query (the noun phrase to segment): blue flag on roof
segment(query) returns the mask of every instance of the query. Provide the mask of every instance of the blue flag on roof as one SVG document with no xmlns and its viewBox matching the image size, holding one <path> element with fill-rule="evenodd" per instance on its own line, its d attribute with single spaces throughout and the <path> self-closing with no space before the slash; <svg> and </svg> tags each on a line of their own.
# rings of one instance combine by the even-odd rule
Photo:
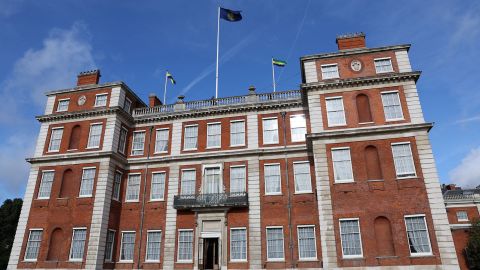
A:
<svg viewBox="0 0 480 270">
<path fill-rule="evenodd" d="M 220 8 L 220 18 L 232 22 L 234 22 L 242 20 L 242 18 L 241 11 L 236 11 L 224 8 Z"/>
</svg>

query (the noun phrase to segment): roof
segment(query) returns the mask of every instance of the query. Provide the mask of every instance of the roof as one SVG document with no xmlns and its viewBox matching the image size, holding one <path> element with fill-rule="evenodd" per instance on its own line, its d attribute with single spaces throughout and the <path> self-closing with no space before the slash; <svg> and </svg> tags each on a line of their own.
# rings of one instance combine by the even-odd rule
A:
<svg viewBox="0 0 480 270">
<path fill-rule="evenodd" d="M 444 199 L 452 200 L 469 199 L 474 199 L 475 195 L 480 196 L 480 189 L 476 188 L 477 189 L 465 189 L 447 190 L 444 194 Z"/>
<path fill-rule="evenodd" d="M 362 48 L 345 50 L 334 52 L 325 53 L 309 55 L 301 57 L 300 60 L 303 61 L 323 58 L 327 58 L 343 56 L 351 55 L 368 53 L 384 51 L 397 50 L 406 50 L 408 51 L 411 46 L 410 44 L 403 44 L 401 45 L 397 45 L 381 47 L 371 48 Z"/>
</svg>

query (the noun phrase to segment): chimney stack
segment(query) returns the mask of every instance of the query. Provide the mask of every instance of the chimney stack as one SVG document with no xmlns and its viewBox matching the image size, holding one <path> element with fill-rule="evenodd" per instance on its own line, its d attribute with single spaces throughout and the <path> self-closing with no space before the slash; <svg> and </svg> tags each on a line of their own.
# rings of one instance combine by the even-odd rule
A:
<svg viewBox="0 0 480 270">
<path fill-rule="evenodd" d="M 162 103 L 154 93 L 151 93 L 149 96 L 149 107 L 159 106 L 163 104 Z"/>
<path fill-rule="evenodd" d="M 358 32 L 360 33 L 355 33 L 340 35 L 337 36 L 336 41 L 338 48 L 338 50 L 348 50 L 353 49 L 364 48 L 366 47 L 365 34 L 362 32 Z"/>
<path fill-rule="evenodd" d="M 88 85 L 94 84 L 98 84 L 101 75 L 100 74 L 100 70 L 98 69 L 94 69 L 96 70 L 93 70 L 81 72 L 80 73 L 77 77 L 77 86 Z"/>
</svg>

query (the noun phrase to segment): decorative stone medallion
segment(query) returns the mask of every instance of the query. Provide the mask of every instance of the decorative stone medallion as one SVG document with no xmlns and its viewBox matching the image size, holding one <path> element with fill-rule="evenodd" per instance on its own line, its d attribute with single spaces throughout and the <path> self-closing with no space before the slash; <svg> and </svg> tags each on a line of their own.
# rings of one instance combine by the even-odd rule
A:
<svg viewBox="0 0 480 270">
<path fill-rule="evenodd" d="M 81 106 L 85 104 L 86 100 L 86 96 L 84 95 L 83 95 L 78 98 L 78 102 L 77 102 L 79 106 Z"/>
<path fill-rule="evenodd" d="M 355 59 L 351 61 L 350 65 L 352 70 L 357 72 L 361 70 L 362 68 L 362 64 L 359 60 Z"/>
</svg>

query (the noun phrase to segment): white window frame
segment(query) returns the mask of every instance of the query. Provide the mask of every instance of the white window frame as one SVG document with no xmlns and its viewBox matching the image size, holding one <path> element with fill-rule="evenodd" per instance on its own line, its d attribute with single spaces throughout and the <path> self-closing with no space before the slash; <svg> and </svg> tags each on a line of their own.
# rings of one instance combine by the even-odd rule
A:
<svg viewBox="0 0 480 270">
<path fill-rule="evenodd" d="M 125 191 L 125 202 L 139 202 L 140 196 L 141 183 L 142 179 L 142 174 L 140 173 L 129 173 L 127 177 L 127 185 Z M 139 175 L 140 177 L 139 184 L 139 188 L 138 199 L 133 199 L 135 200 L 130 199 L 129 201 L 128 197 L 128 193 L 130 177 L 131 176 L 133 175 Z"/>
<path fill-rule="evenodd" d="M 43 228 L 30 228 L 29 231 L 29 236 L 28 234 L 27 242 L 25 248 L 24 257 L 23 261 L 28 262 L 36 262 L 40 253 L 41 246 L 43 238 Z M 30 245 L 30 236 L 32 231 L 41 231 L 41 237 L 42 239 L 40 241 L 38 251 L 35 259 L 28 259 L 26 258 L 28 249 Z"/>
<path fill-rule="evenodd" d="M 280 134 L 280 130 L 278 122 L 278 117 L 264 117 L 266 118 L 262 118 L 262 140 L 264 145 L 266 145 L 279 144 Z M 268 142 L 264 139 L 266 138 L 265 133 L 265 120 L 276 120 L 277 126 L 277 130 L 276 128 L 277 134 L 277 140 L 268 141 Z"/>
<path fill-rule="evenodd" d="M 70 98 L 65 98 L 63 99 L 59 99 L 57 104 L 57 108 L 56 112 L 64 112 L 68 111 L 70 100 Z M 63 101 L 68 101 L 68 103 L 66 107 L 66 108 L 61 110 L 60 107 L 60 103 Z"/>
<path fill-rule="evenodd" d="M 360 224 L 359 218 L 340 218 L 338 222 L 339 226 L 339 234 L 341 243 L 342 257 L 343 258 L 347 259 L 352 258 L 363 258 L 363 243 Z M 342 221 L 351 221 L 354 220 L 358 221 L 358 225 L 360 242 L 360 248 L 361 254 L 357 255 L 344 255 L 343 245 L 343 241 L 341 235 L 342 235 L 341 222 Z"/>
<path fill-rule="evenodd" d="M 297 118 L 303 118 L 304 122 L 304 127 L 295 127 L 296 129 L 300 128 L 304 128 L 305 130 L 305 134 L 307 134 L 307 120 L 305 114 L 294 114 L 296 115 L 291 115 L 289 119 L 290 123 L 290 133 L 291 141 L 294 142 L 304 142 L 305 140 L 305 136 L 304 136 L 300 139 L 294 139 L 293 136 L 293 131 L 294 129 L 292 123 L 292 119 Z"/>
<path fill-rule="evenodd" d="M 119 257 L 118 259 L 120 263 L 131 263 L 135 260 L 134 259 L 130 260 L 122 260 L 123 246 L 124 242 L 123 241 L 123 235 L 126 233 L 134 233 L 135 235 L 133 251 L 133 257 L 135 257 L 135 251 L 136 237 L 136 231 L 121 231 L 121 237 L 120 241 L 121 241 Z"/>
<path fill-rule="evenodd" d="M 222 123 L 220 122 L 211 122 L 207 123 L 207 128 L 206 147 L 208 149 L 216 149 L 221 148 L 222 144 Z M 220 127 L 220 134 L 214 135 L 219 137 L 218 146 L 217 145 L 213 146 L 209 146 L 208 143 L 208 137 L 212 135 L 209 134 L 209 126 L 213 126 L 211 125 L 219 125 Z M 197 137 L 198 139 L 198 135 L 197 133 Z"/>
<path fill-rule="evenodd" d="M 103 130 L 103 123 L 101 122 L 97 122 L 95 123 L 91 123 L 90 126 L 89 132 L 87 145 L 87 149 L 96 149 L 100 148 L 102 136 Z M 91 135 L 92 127 L 95 126 L 101 126 L 99 137 L 98 145 L 92 146 L 90 146 L 91 140 Z"/>
<path fill-rule="evenodd" d="M 199 127 L 198 129 L 198 124 L 192 124 L 190 125 L 185 125 L 184 127 L 183 134 L 183 150 L 186 151 L 190 151 L 197 150 L 198 148 L 198 133 Z M 187 141 L 186 132 L 187 128 L 189 128 L 190 127 L 195 127 L 197 128 L 196 141 L 196 147 L 192 148 L 187 148 L 186 146 Z"/>
<path fill-rule="evenodd" d="M 298 251 L 299 261 L 316 261 L 318 257 L 317 243 L 316 234 L 316 230 L 315 225 L 297 225 L 297 247 Z M 300 255 L 300 244 L 299 229 L 301 228 L 313 228 L 314 243 L 315 251 L 315 257 L 311 257 L 301 258 Z"/>
<path fill-rule="evenodd" d="M 231 194 L 232 192 L 232 189 L 231 191 L 232 185 L 232 172 L 231 174 L 232 168 L 243 168 L 245 173 L 244 183 L 244 187 L 243 188 L 245 191 L 246 193 L 247 188 L 247 184 L 248 174 L 246 165 L 234 165 L 230 166 L 229 183 L 229 190 Z M 234 192 L 239 192 L 237 191 L 233 191 Z"/>
<path fill-rule="evenodd" d="M 351 151 L 350 147 L 334 147 L 336 148 L 331 148 L 330 152 L 331 152 L 332 161 L 333 173 L 334 173 L 333 177 L 334 183 L 351 183 L 355 181 L 355 178 L 353 170 L 353 165 Z M 350 160 L 350 166 L 352 174 L 352 179 L 336 180 L 335 177 L 337 174 L 335 167 L 333 155 L 333 151 L 338 150 L 347 150 L 347 149 L 349 150 Z"/>
<path fill-rule="evenodd" d="M 462 222 L 469 221 L 468 214 L 468 212 L 464 210 L 460 210 L 456 212 L 457 221 L 460 222 Z M 466 218 L 459 217 L 460 212 L 462 214 L 464 213 L 465 214 Z"/>
<path fill-rule="evenodd" d="M 264 189 L 265 195 L 271 196 L 272 195 L 282 195 L 282 173 L 281 164 L 279 163 L 265 163 L 264 166 L 263 174 L 264 184 Z M 267 192 L 267 183 L 265 177 L 265 167 L 267 166 L 278 166 L 279 170 L 279 174 L 280 180 L 279 187 L 280 191 L 278 192 Z"/>
<path fill-rule="evenodd" d="M 57 127 L 51 128 L 51 130 L 49 142 L 48 152 L 52 153 L 57 152 L 61 151 L 60 150 L 63 137 L 64 126 L 61 127 Z M 51 149 L 52 145 L 52 139 L 54 130 L 61 130 L 61 133 L 59 145 L 58 149 L 54 150 Z"/>
<path fill-rule="evenodd" d="M 170 140 L 170 129 L 168 128 L 159 128 L 155 130 L 155 147 L 154 151 L 155 154 L 162 153 L 168 153 L 168 151 Z M 159 142 L 158 138 L 159 132 L 164 132 L 162 131 L 167 131 L 167 137 L 166 150 L 159 151 L 157 150 L 158 140 Z"/>
<path fill-rule="evenodd" d="M 138 131 L 134 131 L 132 135 L 132 144 L 131 155 L 134 156 L 139 156 L 144 155 L 145 151 L 145 144 L 146 134 L 146 130 L 136 130 Z M 136 132 L 137 133 L 143 133 L 143 141 L 142 148 L 140 149 L 136 149 L 134 148 L 135 146 L 134 140 Z M 143 151 L 140 153 L 134 153 L 134 151 Z"/>
<path fill-rule="evenodd" d="M 310 162 L 308 161 L 295 161 L 297 162 L 293 162 L 292 167 L 293 167 L 294 179 L 294 184 L 295 194 L 302 194 L 313 193 L 312 181 L 311 181 L 312 179 L 310 167 Z M 297 188 L 296 182 L 297 182 L 295 170 L 295 164 L 308 164 L 308 170 L 310 178 L 309 177 L 310 183 L 310 190 L 308 190 L 298 191 Z"/>
<path fill-rule="evenodd" d="M 95 99 L 94 107 L 106 107 L 108 104 L 108 93 L 98 93 L 100 94 L 96 94 Z M 99 95 L 100 96 L 106 96 L 105 101 L 105 105 L 100 105 L 97 103 Z"/>
<path fill-rule="evenodd" d="M 165 188 L 167 181 L 167 172 L 165 171 L 156 171 L 151 173 L 150 194 L 150 201 L 164 201 L 165 199 Z M 153 178 L 155 174 L 164 174 L 164 178 L 163 189 L 162 197 L 160 198 L 152 198 L 153 192 Z"/>
<path fill-rule="evenodd" d="M 417 214 L 413 215 L 405 215 L 404 218 L 405 230 L 407 239 L 408 249 L 410 253 L 410 256 L 415 257 L 429 256 L 433 255 L 432 251 L 431 240 L 430 238 L 428 225 L 426 219 L 426 215 L 424 214 Z M 414 217 L 423 217 L 423 220 L 425 225 L 427 238 L 428 240 L 430 252 L 412 253 L 411 253 L 410 249 L 410 245 L 407 228 L 407 221 L 406 223 L 407 218 L 412 218 Z"/>
<path fill-rule="evenodd" d="M 404 141 L 406 142 L 401 142 L 391 143 L 391 146 L 392 158 L 394 162 L 395 172 L 397 180 L 398 179 L 404 179 L 417 178 L 417 175 L 415 162 L 413 157 L 412 146 L 411 142 L 409 141 Z M 393 146 L 396 145 L 404 145 L 402 144 L 407 144 L 409 145 L 411 161 L 414 169 L 414 175 L 410 176 L 406 176 L 400 177 L 398 176 L 397 169 L 395 166 L 395 160 L 393 150 Z"/>
<path fill-rule="evenodd" d="M 285 261 L 285 236 L 283 228 L 283 226 L 266 226 L 265 231 L 266 234 L 265 235 L 266 252 L 267 262 L 281 262 Z M 282 231 L 282 240 L 283 254 L 283 258 L 268 258 L 269 251 L 268 250 L 268 229 L 281 229 Z"/>
<path fill-rule="evenodd" d="M 218 168 L 219 170 L 219 178 L 218 189 L 221 194 L 223 191 L 223 167 L 221 163 L 217 163 L 219 164 L 213 164 L 203 165 L 202 168 L 202 185 L 201 183 L 202 192 L 205 193 L 206 189 L 206 171 L 207 169 L 211 169 Z"/>
<path fill-rule="evenodd" d="M 230 230 L 230 244 L 229 242 L 230 256 L 229 261 L 232 262 L 248 262 L 248 231 L 246 227 L 231 227 Z M 246 242 L 245 248 L 246 259 L 232 259 L 232 253 L 233 255 L 232 248 L 232 231 L 235 230 L 245 230 L 245 244 Z"/>
<path fill-rule="evenodd" d="M 177 255 L 176 262 L 179 263 L 192 263 L 193 261 L 194 256 L 195 234 L 193 229 L 178 229 L 177 242 Z M 192 245 L 191 251 L 192 249 L 191 259 L 187 260 L 181 260 L 179 259 L 180 251 L 180 232 L 184 232 L 182 231 L 188 231 L 192 232 L 192 241 L 191 245 Z"/>
<path fill-rule="evenodd" d="M 108 234 L 109 232 L 113 232 L 113 237 L 111 249 L 110 253 L 110 257 L 103 259 L 107 262 L 113 262 L 114 245 L 115 243 L 116 230 L 110 229 L 107 230 L 106 242 L 104 242 L 107 243 L 108 239 Z M 105 252 L 107 251 L 106 248 L 107 248 L 106 244 L 105 245 Z"/>
<path fill-rule="evenodd" d="M 42 174 L 37 195 L 37 199 L 49 199 L 51 195 L 51 190 L 53 186 L 53 183 L 55 179 L 55 170 L 42 170 L 41 172 Z M 44 176 L 44 172 L 45 173 L 47 172 L 53 172 L 53 176 L 52 183 L 50 187 L 49 197 L 40 197 L 40 188 L 41 188 Z"/>
<path fill-rule="evenodd" d="M 84 257 L 85 257 L 85 249 L 88 239 L 88 231 L 87 227 L 76 227 L 72 228 L 72 233 L 70 246 L 69 259 L 68 261 L 73 262 L 82 262 Z M 82 258 L 80 259 L 76 258 L 72 258 L 73 247 L 73 243 L 75 232 L 75 230 L 85 230 L 85 237 L 84 248 L 82 254 Z"/>
<path fill-rule="evenodd" d="M 195 195 L 196 193 L 197 174 L 197 173 L 195 168 L 189 168 L 187 169 L 183 169 L 181 170 L 180 187 L 180 195 Z M 182 183 L 184 179 L 184 172 L 187 171 L 193 171 L 195 176 L 194 187 L 194 192 L 190 194 L 184 194 L 183 191 Z"/>
<path fill-rule="evenodd" d="M 347 121 L 345 111 L 344 101 L 343 96 L 333 96 L 331 97 L 325 97 L 325 107 L 327 122 L 327 126 L 330 127 L 334 127 L 345 126 L 347 125 Z M 342 108 L 343 114 L 343 123 L 333 124 L 330 123 L 328 115 L 329 112 L 327 108 L 327 104 L 328 100 L 332 100 L 335 99 L 341 99 Z"/>
<path fill-rule="evenodd" d="M 127 140 L 128 134 L 128 129 L 122 126 L 122 127 L 119 134 L 119 138 L 118 151 L 123 154 L 125 154 Z M 122 143 L 122 140 L 122 131 L 126 132 L 125 133 L 125 135 Z"/>
<path fill-rule="evenodd" d="M 156 229 L 154 230 L 147 230 L 147 240 L 145 244 L 145 261 L 146 263 L 150 263 L 152 262 L 157 263 L 161 261 L 161 256 L 162 242 L 163 234 L 162 230 Z M 157 260 L 148 259 L 148 252 L 149 234 L 150 232 L 155 233 L 155 232 L 159 232 L 160 234 L 160 250 L 159 259 Z"/>
<path fill-rule="evenodd" d="M 80 186 L 79 193 L 79 198 L 93 197 L 93 191 L 95 187 L 95 182 L 97 174 L 97 168 L 92 166 L 93 167 L 83 167 L 82 170 L 82 174 Z M 80 193 L 84 176 L 86 170 L 92 170 L 90 169 L 95 169 L 95 172 L 92 185 L 91 194 L 84 195 L 80 195 Z"/>
<path fill-rule="evenodd" d="M 131 112 L 131 108 L 132 102 L 128 97 L 125 97 L 124 104 L 123 103 L 123 108 L 126 112 L 130 113 Z M 127 111 L 126 105 L 129 104 L 128 109 Z"/>
<path fill-rule="evenodd" d="M 112 199 L 118 201 L 120 201 L 121 193 L 121 186 L 123 177 L 123 173 L 121 171 L 117 170 L 116 170 L 114 174 L 114 182 L 112 188 Z M 116 179 L 115 178 L 117 174 L 120 175 L 120 180 L 118 186 L 118 192 L 115 192 L 115 188 L 116 182 L 115 184 Z"/>
<path fill-rule="evenodd" d="M 246 140 L 245 136 L 246 132 L 246 121 L 242 119 L 243 120 L 234 120 L 230 121 L 230 146 L 232 147 L 245 146 L 246 144 Z M 243 138 L 243 143 L 241 144 L 232 144 L 232 128 L 232 123 L 238 123 L 241 122 L 243 123 L 243 135 L 242 140 Z M 241 134 L 239 133 L 233 133 L 236 134 Z"/>
<path fill-rule="evenodd" d="M 384 91 L 380 92 L 381 96 L 382 104 L 382 108 L 384 112 L 385 121 L 388 122 L 398 121 L 405 120 L 405 118 L 404 114 L 400 97 L 400 94 L 398 90 L 393 90 L 389 91 Z M 401 118 L 397 118 L 387 119 L 387 117 L 385 111 L 385 106 L 383 100 L 382 95 L 387 94 L 393 94 L 391 93 L 396 93 L 398 98 L 400 111 L 402 115 L 402 117 Z"/>
<path fill-rule="evenodd" d="M 394 72 L 393 65 L 393 63 L 391 57 L 385 57 L 381 58 L 374 58 L 374 65 L 376 73 L 376 74 L 380 74 Z M 390 62 L 390 70 L 388 71 L 378 71 L 376 63 L 376 61 L 380 61 L 383 60 L 389 60 Z"/>
<path fill-rule="evenodd" d="M 321 72 L 322 80 L 333 79 L 341 78 L 340 77 L 338 65 L 338 63 L 331 63 L 329 64 L 325 64 L 321 65 Z M 324 73 L 324 66 L 325 68 L 328 67 L 332 67 L 330 66 L 335 66 L 336 68 L 336 75 L 335 77 L 331 77 L 325 78 Z"/>
</svg>

